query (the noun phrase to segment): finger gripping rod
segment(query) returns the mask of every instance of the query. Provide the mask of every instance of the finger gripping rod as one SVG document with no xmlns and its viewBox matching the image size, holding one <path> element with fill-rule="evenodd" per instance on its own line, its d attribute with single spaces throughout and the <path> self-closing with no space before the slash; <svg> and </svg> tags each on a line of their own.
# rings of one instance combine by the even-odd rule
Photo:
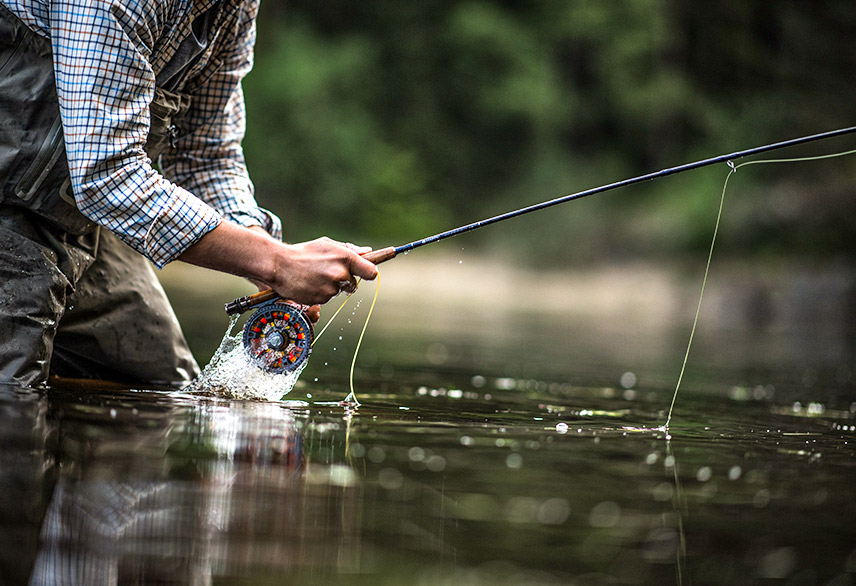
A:
<svg viewBox="0 0 856 586">
<path fill-rule="evenodd" d="M 856 126 L 854 126 L 765 145 L 721 155 L 669 168 L 578 192 L 535 204 L 466 225 L 396 247 L 389 247 L 361 255 L 377 265 L 390 259 L 401 253 L 435 242 L 505 220 L 574 200 L 619 188 L 723 162 L 729 162 L 745 157 L 788 147 L 840 136 L 856 132 Z M 226 304 L 226 312 L 230 315 L 243 312 L 257 305 L 278 297 L 273 290 L 269 289 L 249 296 L 240 298 Z"/>
<path fill-rule="evenodd" d="M 230 302 L 225 304 L 225 310 L 228 315 L 240 314 L 260 304 L 276 299 L 280 297 L 273 289 L 267 289 L 251 295 L 238 298 Z M 394 257 L 397 253 L 394 247 L 386 248 L 362 254 L 361 256 L 377 265 Z"/>
</svg>

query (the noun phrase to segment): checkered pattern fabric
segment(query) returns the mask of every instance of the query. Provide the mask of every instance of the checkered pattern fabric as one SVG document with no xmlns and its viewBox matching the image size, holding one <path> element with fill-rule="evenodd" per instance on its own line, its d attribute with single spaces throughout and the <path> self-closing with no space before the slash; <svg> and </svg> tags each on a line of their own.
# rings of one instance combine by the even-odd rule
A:
<svg viewBox="0 0 856 586">
<path fill-rule="evenodd" d="M 113 232 L 161 268 L 225 219 L 247 226 L 261 226 L 280 239 L 280 222 L 275 216 L 257 206 L 240 145 L 245 130 L 245 110 L 240 81 L 251 68 L 258 0 L 0 0 L 35 32 L 50 39 L 73 191 L 80 212 Z M 149 105 L 153 96 L 157 72 L 170 61 L 182 39 L 190 33 L 191 21 L 218 2 L 222 2 L 205 52 L 190 72 L 183 91 L 192 95 L 191 106 L 174 148 L 162 156 L 157 171 L 143 149 L 149 129 Z"/>
</svg>

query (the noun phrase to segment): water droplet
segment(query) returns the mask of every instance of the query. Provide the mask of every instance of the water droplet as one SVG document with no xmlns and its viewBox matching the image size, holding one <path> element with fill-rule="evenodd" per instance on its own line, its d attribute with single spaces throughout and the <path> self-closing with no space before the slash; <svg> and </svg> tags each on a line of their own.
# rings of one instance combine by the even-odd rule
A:
<svg viewBox="0 0 856 586">
<path fill-rule="evenodd" d="M 603 528 L 615 527 L 620 521 L 622 513 L 619 505 L 611 501 L 605 501 L 596 505 L 592 509 L 589 516 L 589 522 L 592 527 Z"/>
<path fill-rule="evenodd" d="M 385 451 L 381 448 L 377 446 L 368 449 L 366 453 L 366 457 L 371 461 L 375 463 L 381 463 L 385 458 Z"/>
<path fill-rule="evenodd" d="M 712 477 L 712 472 L 711 468 L 707 466 L 702 466 L 704 467 L 699 468 L 696 475 L 697 480 L 701 482 L 705 482 L 709 481 Z"/>
<path fill-rule="evenodd" d="M 506 467 L 513 469 L 518 469 L 522 467 L 523 463 L 523 459 L 521 455 L 516 453 L 513 453 L 508 455 L 506 459 Z"/>
<path fill-rule="evenodd" d="M 401 487 L 403 483 L 403 475 L 396 468 L 384 468 L 378 475 L 378 481 L 381 487 L 388 490 L 395 490 Z"/>
<path fill-rule="evenodd" d="M 569 516 L 571 509 L 568 501 L 562 498 L 550 498 L 543 502 L 539 507 L 537 513 L 537 519 L 541 524 L 550 525 L 559 525 L 565 522 Z"/>
<path fill-rule="evenodd" d="M 632 372 L 628 372 L 623 373 L 620 379 L 620 383 L 623 388 L 629 389 L 635 386 L 637 382 L 637 376 Z"/>
<path fill-rule="evenodd" d="M 446 460 L 442 456 L 434 454 L 430 456 L 426 461 L 426 466 L 429 471 L 434 472 L 439 472 L 445 469 L 446 464 Z"/>
</svg>

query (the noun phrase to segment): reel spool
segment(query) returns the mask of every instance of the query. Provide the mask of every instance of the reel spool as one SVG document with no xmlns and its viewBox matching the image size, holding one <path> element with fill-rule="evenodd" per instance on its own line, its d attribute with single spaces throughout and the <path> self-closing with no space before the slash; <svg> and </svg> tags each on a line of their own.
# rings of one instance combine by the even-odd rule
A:
<svg viewBox="0 0 856 586">
<path fill-rule="evenodd" d="M 300 306 L 280 299 L 276 299 L 259 306 L 243 327 L 243 344 L 245 351 L 257 366 L 266 371 L 278 374 L 294 372 L 309 358 L 314 332 L 312 324 Z"/>
</svg>

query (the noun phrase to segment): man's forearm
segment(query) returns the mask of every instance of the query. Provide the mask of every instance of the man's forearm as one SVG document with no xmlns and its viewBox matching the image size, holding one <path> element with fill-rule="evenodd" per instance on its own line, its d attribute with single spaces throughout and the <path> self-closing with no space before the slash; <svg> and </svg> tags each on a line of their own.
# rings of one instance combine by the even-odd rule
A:
<svg viewBox="0 0 856 586">
<path fill-rule="evenodd" d="M 178 256 L 178 260 L 199 266 L 239 276 L 261 283 L 271 283 L 275 270 L 274 252 L 279 248 L 280 243 L 272 238 L 260 228 L 256 229 L 244 227 L 228 221 L 222 221 L 219 225 L 208 233 Z"/>
</svg>

